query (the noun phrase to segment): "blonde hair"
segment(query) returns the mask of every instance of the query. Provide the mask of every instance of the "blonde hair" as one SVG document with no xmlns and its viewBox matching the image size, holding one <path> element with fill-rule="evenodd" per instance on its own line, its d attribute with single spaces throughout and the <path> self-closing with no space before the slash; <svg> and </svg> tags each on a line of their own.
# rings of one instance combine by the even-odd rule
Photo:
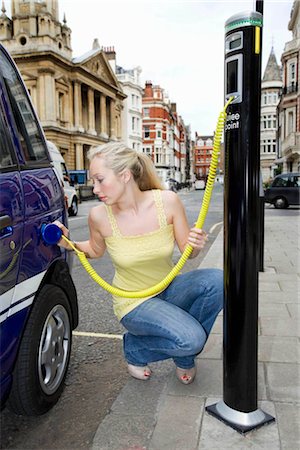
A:
<svg viewBox="0 0 300 450">
<path fill-rule="evenodd" d="M 164 189 L 160 179 L 157 174 L 152 160 L 146 155 L 129 148 L 123 142 L 110 142 L 101 146 L 93 147 L 88 151 L 87 157 L 90 161 L 96 157 L 103 157 L 107 167 L 113 170 L 115 174 L 119 174 L 123 171 L 127 169 L 131 170 L 132 175 L 140 190 L 143 191 L 154 189 Z"/>
</svg>

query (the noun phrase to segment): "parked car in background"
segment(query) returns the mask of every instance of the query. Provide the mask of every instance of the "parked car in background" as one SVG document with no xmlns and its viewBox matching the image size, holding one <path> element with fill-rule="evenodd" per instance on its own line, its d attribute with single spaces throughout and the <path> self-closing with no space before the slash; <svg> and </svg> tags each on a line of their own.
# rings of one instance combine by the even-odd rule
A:
<svg viewBox="0 0 300 450">
<path fill-rule="evenodd" d="M 178 188 L 178 183 L 175 179 L 169 178 L 165 181 L 165 187 L 167 190 L 171 190 L 172 191 L 177 192 Z"/>
<path fill-rule="evenodd" d="M 72 255 L 55 245 L 45 245 L 42 236 L 43 226 L 57 219 L 67 225 L 67 214 L 62 186 L 51 162 L 44 135 L 31 103 L 30 97 L 14 62 L 0 43 L 0 337 L 0 383 L 1 405 L 7 404 L 16 413 L 26 415 L 38 415 L 46 412 L 57 402 L 63 390 L 70 357 L 72 342 L 72 330 L 78 325 L 78 309 L 76 292 L 70 273 Z"/>
<path fill-rule="evenodd" d="M 53 142 L 47 141 L 48 148 L 54 167 L 61 182 L 63 187 L 66 199 L 68 210 L 69 216 L 76 216 L 78 212 L 78 205 L 79 201 L 76 190 L 72 181 L 71 180 L 65 161 L 59 150 Z"/>
<path fill-rule="evenodd" d="M 195 190 L 201 190 L 205 189 L 205 181 L 206 180 L 202 179 L 197 180 L 199 179 L 195 180 Z"/>
<path fill-rule="evenodd" d="M 283 173 L 276 176 L 270 186 L 270 187 L 265 190 L 265 202 L 273 204 L 277 208 L 286 208 L 290 205 L 300 205 L 300 173 Z"/>
</svg>

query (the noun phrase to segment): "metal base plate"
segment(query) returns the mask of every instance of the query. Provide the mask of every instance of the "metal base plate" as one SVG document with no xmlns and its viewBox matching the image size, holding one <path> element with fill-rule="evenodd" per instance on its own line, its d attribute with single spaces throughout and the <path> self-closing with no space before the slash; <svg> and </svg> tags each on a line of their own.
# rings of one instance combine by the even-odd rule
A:
<svg viewBox="0 0 300 450">
<path fill-rule="evenodd" d="M 231 408 L 226 405 L 223 400 L 217 403 L 209 406 L 205 408 L 207 412 L 218 419 L 237 431 L 243 434 L 267 424 L 275 421 L 275 418 L 259 409 L 255 411 L 247 413 L 238 411 Z"/>
</svg>

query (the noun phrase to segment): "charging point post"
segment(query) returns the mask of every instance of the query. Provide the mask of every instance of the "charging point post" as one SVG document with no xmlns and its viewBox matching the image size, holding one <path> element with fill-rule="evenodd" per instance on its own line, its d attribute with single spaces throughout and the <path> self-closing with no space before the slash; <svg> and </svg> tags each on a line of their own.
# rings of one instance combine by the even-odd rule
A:
<svg viewBox="0 0 300 450">
<path fill-rule="evenodd" d="M 258 248 L 259 238 L 258 234 L 260 167 L 260 103 L 262 14 L 254 11 L 236 14 L 227 20 L 225 26 L 225 101 L 233 96 L 233 101 L 228 107 L 224 141 L 225 151 L 224 210 L 224 316 L 223 331 L 224 335 L 223 348 L 223 400 L 206 408 L 207 412 L 238 431 L 243 433 L 259 427 L 275 419 L 257 407 L 258 299 Z"/>
</svg>

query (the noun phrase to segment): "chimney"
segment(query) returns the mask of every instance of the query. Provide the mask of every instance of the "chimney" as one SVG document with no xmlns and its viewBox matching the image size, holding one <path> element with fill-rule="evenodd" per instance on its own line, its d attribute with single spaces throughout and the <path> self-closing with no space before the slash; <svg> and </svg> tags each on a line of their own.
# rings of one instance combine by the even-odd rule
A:
<svg viewBox="0 0 300 450">
<path fill-rule="evenodd" d="M 95 38 L 93 42 L 93 44 L 92 49 L 94 50 L 99 48 L 100 50 L 100 45 L 98 39 L 99 38 Z"/>
<path fill-rule="evenodd" d="M 145 84 L 144 95 L 142 96 L 147 97 L 153 98 L 153 86 L 151 81 L 146 81 Z"/>
</svg>

